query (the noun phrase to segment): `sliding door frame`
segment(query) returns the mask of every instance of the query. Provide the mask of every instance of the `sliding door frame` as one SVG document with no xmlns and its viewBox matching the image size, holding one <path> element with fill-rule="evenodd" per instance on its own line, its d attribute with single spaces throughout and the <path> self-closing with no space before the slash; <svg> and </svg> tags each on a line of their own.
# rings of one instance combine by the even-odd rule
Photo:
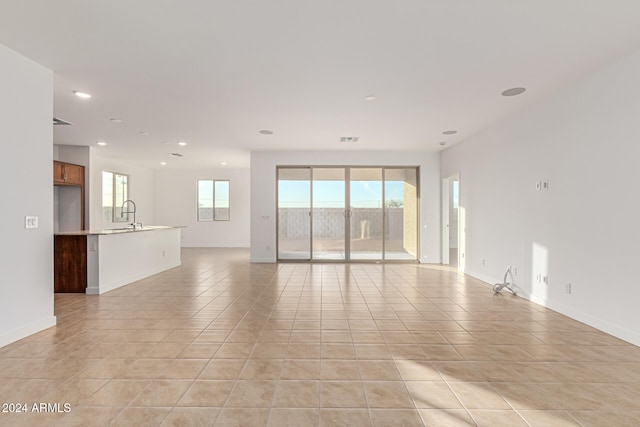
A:
<svg viewBox="0 0 640 427">
<path fill-rule="evenodd" d="M 420 166 L 391 166 L 369 165 L 283 165 L 276 167 L 276 186 L 275 191 L 276 229 L 275 238 L 276 262 L 301 263 L 419 263 L 421 246 L 420 232 L 421 228 L 420 213 L 421 190 L 420 185 Z M 345 259 L 313 259 L 313 208 L 313 195 L 314 189 L 313 182 L 314 178 L 313 173 L 314 168 L 321 169 L 344 169 L 345 173 L 344 183 L 345 187 L 345 206 L 344 210 L 345 232 Z M 351 220 L 352 210 L 350 205 L 351 197 L 350 185 L 351 181 L 351 169 L 374 169 L 380 167 L 382 174 L 382 215 L 381 234 L 382 246 L 381 259 L 351 259 Z M 415 259 L 386 259 L 386 224 L 387 210 L 385 204 L 385 173 L 386 169 L 416 169 L 416 255 Z M 279 248 L 280 242 L 279 231 L 279 173 L 280 169 L 310 169 L 309 182 L 310 187 L 309 212 L 309 258 L 289 259 L 279 257 Z"/>
</svg>

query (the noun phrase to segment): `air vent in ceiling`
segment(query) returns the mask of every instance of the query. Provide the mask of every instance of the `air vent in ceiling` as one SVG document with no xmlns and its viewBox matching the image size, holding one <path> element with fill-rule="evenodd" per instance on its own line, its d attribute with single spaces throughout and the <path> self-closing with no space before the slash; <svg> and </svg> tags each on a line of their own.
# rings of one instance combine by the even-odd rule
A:
<svg viewBox="0 0 640 427">
<path fill-rule="evenodd" d="M 341 137 L 340 140 L 340 142 L 357 142 L 359 139 L 359 137 Z"/>
<path fill-rule="evenodd" d="M 167 153 L 170 155 L 174 157 L 185 157 L 182 154 L 173 152 L 174 153 Z"/>
<path fill-rule="evenodd" d="M 59 125 L 72 126 L 73 124 L 71 123 L 55 117 L 53 119 L 53 125 Z"/>
</svg>

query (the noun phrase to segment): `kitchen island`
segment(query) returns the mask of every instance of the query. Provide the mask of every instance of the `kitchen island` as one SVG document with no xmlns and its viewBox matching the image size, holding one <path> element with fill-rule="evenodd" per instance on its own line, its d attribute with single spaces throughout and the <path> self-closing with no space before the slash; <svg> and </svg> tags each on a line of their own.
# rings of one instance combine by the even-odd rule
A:
<svg viewBox="0 0 640 427">
<path fill-rule="evenodd" d="M 54 292 L 85 292 L 89 294 L 101 294 L 161 272 L 181 265 L 180 250 L 181 226 L 146 226 L 141 228 L 130 227 L 118 229 L 92 230 L 58 233 L 54 237 Z"/>
</svg>

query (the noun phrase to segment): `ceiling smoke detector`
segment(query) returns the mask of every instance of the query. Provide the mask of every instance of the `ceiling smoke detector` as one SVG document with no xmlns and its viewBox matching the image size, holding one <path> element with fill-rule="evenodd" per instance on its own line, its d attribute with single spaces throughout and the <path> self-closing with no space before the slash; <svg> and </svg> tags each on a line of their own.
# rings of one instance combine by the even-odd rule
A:
<svg viewBox="0 0 640 427">
<path fill-rule="evenodd" d="M 185 157 L 182 154 L 173 152 L 171 153 L 167 153 L 170 155 L 174 157 Z"/>
<path fill-rule="evenodd" d="M 348 142 L 346 143 L 353 142 L 357 142 L 359 139 L 359 137 L 341 137 L 340 140 L 340 142 Z"/>
<path fill-rule="evenodd" d="M 73 124 L 71 123 L 55 117 L 53 119 L 53 125 L 59 125 L 72 126 Z"/>
</svg>

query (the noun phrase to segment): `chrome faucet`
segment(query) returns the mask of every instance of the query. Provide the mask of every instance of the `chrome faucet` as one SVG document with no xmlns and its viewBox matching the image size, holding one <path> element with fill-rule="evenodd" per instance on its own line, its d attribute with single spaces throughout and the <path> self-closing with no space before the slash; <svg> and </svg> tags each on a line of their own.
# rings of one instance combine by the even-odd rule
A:
<svg viewBox="0 0 640 427">
<path fill-rule="evenodd" d="M 133 223 L 129 224 L 132 225 L 134 230 L 135 230 L 138 224 L 136 221 L 136 211 L 137 209 L 135 204 L 136 203 L 131 200 L 125 200 L 122 205 L 121 210 L 121 215 L 122 219 L 126 213 L 127 215 L 132 213 L 133 215 Z M 125 207 L 128 203 L 134 206 L 132 211 L 124 211 Z M 142 222 L 139 223 L 141 229 L 143 227 Z"/>
</svg>

